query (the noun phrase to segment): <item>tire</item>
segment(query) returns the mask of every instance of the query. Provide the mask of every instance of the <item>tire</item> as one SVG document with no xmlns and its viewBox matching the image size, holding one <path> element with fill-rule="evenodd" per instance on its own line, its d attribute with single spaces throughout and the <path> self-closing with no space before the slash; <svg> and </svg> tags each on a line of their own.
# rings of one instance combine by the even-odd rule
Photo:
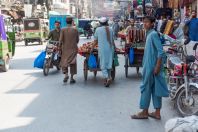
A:
<svg viewBox="0 0 198 132">
<path fill-rule="evenodd" d="M 28 42 L 29 41 L 25 40 L 25 46 L 28 46 Z"/>
<path fill-rule="evenodd" d="M 138 75 L 139 73 L 139 67 L 136 67 L 136 71 Z"/>
<path fill-rule="evenodd" d="M 94 71 L 94 77 L 98 76 L 97 75 L 97 71 Z"/>
<path fill-rule="evenodd" d="M 10 67 L 9 62 L 10 64 L 10 59 L 7 55 L 6 58 L 2 61 L 4 61 L 4 65 L 2 66 L 2 70 L 3 72 L 7 72 L 8 71 Z"/>
<path fill-rule="evenodd" d="M 88 61 L 84 60 L 84 80 L 87 81 L 88 75 L 88 67 L 87 62 Z"/>
<path fill-rule="evenodd" d="M 44 63 L 43 70 L 43 72 L 44 76 L 48 76 L 50 67 L 49 60 L 47 58 Z"/>
<path fill-rule="evenodd" d="M 183 101 L 187 101 L 185 99 L 186 93 L 185 88 L 182 89 L 178 92 L 176 100 L 176 106 L 178 111 L 181 115 L 185 117 L 185 116 L 189 116 L 193 115 L 198 114 L 198 103 L 195 101 L 198 101 L 198 88 L 193 86 L 190 86 L 188 93 L 189 91 L 189 95 L 191 94 L 194 96 L 189 96 L 189 98 L 188 103 L 187 103 Z M 186 109 L 190 109 L 191 107 L 195 107 L 194 109 L 189 111 L 190 112 L 185 111 L 185 108 L 186 106 Z M 197 103 L 197 106 L 194 106 L 192 105 L 196 105 Z"/>
<path fill-rule="evenodd" d="M 128 66 L 129 62 L 129 58 L 128 55 L 125 55 L 125 75 L 127 79 L 128 77 L 128 70 L 129 64 Z"/>
<path fill-rule="evenodd" d="M 116 80 L 115 79 L 116 69 L 114 65 L 111 72 L 112 81 Z"/>
</svg>

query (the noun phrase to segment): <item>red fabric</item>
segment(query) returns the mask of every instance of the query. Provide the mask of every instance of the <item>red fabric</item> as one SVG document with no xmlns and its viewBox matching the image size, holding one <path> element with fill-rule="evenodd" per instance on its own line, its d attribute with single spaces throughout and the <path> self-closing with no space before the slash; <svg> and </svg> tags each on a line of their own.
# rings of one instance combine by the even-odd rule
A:
<svg viewBox="0 0 198 132">
<path fill-rule="evenodd" d="M 168 36 L 174 39 L 176 39 L 176 36 L 173 34 L 169 34 Z"/>
</svg>

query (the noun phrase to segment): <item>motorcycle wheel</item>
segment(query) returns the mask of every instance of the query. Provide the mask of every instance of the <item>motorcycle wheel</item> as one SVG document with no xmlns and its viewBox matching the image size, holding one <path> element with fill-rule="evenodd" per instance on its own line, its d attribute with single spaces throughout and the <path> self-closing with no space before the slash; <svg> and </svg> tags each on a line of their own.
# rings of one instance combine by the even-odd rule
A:
<svg viewBox="0 0 198 132">
<path fill-rule="evenodd" d="M 176 99 L 176 106 L 180 114 L 185 117 L 185 116 L 189 116 L 198 114 L 198 88 L 193 86 L 190 86 L 189 88 L 188 95 L 188 99 L 186 99 L 186 92 L 184 87 L 181 91 L 180 89 L 179 93 L 176 95 L 178 95 Z"/>
<path fill-rule="evenodd" d="M 49 65 L 49 60 L 47 58 L 44 63 L 43 70 L 43 72 L 44 76 L 48 76 L 49 72 L 50 64 Z"/>
</svg>

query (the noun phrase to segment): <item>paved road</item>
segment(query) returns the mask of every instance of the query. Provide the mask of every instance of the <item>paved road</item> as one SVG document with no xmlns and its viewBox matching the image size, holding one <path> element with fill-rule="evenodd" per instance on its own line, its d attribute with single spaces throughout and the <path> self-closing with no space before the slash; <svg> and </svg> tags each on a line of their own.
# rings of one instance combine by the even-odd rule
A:
<svg viewBox="0 0 198 132">
<path fill-rule="evenodd" d="M 152 119 L 141 121 L 133 120 L 129 119 L 131 114 L 138 112 L 138 107 L 140 94 L 139 90 L 140 80 L 140 76 L 137 76 L 134 68 L 130 68 L 130 76 L 126 80 L 124 72 L 124 60 L 123 56 L 119 56 L 120 62 L 120 66 L 117 68 L 116 79 L 111 88 L 104 88 L 102 84 L 102 76 L 100 72 L 96 78 L 93 77 L 93 73 L 90 73 L 87 83 L 84 81 L 83 74 L 83 57 L 78 56 L 78 74 L 76 78 L 77 84 L 73 85 L 67 84 L 63 84 L 63 75 L 55 70 L 51 70 L 49 77 L 43 77 L 42 70 L 33 68 L 33 63 L 34 59 L 45 46 L 35 45 L 25 47 L 23 43 L 18 43 L 16 54 L 11 63 L 11 70 L 6 73 L 0 73 L 0 131 L 5 132 L 163 132 L 165 122 L 169 119 L 178 115 L 170 100 L 166 98 L 163 102 L 162 121 L 157 121 Z M 80 44 L 86 41 L 82 38 Z"/>
</svg>

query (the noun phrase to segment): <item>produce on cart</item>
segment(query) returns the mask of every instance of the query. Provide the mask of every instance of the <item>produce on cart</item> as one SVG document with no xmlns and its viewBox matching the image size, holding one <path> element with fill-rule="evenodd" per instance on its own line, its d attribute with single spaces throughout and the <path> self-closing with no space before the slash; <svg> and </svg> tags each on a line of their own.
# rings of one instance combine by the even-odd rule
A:
<svg viewBox="0 0 198 132">
<path fill-rule="evenodd" d="M 79 46 L 78 52 L 81 56 L 85 57 L 84 64 L 84 77 L 85 81 L 87 80 L 88 76 L 88 71 L 93 72 L 94 74 L 94 76 L 96 76 L 98 71 L 101 71 L 99 62 L 98 53 L 98 45 L 95 46 L 93 51 L 91 52 L 94 42 L 90 42 L 83 44 L 80 48 Z M 93 68 L 88 65 L 88 61 L 90 57 L 90 55 L 94 55 L 96 59 L 97 65 L 96 69 L 95 67 Z M 115 71 L 116 73 L 115 69 L 116 71 L 115 67 L 117 66 L 113 65 L 111 75 L 112 76 L 112 80 L 116 79 L 115 78 Z M 118 54 L 124 54 L 125 52 L 121 49 L 116 48 L 115 52 Z"/>
<path fill-rule="evenodd" d="M 120 42 L 122 45 L 122 42 L 126 43 L 127 37 L 126 30 L 125 29 L 123 30 L 119 32 L 118 33 L 118 37 L 122 40 Z"/>
</svg>

